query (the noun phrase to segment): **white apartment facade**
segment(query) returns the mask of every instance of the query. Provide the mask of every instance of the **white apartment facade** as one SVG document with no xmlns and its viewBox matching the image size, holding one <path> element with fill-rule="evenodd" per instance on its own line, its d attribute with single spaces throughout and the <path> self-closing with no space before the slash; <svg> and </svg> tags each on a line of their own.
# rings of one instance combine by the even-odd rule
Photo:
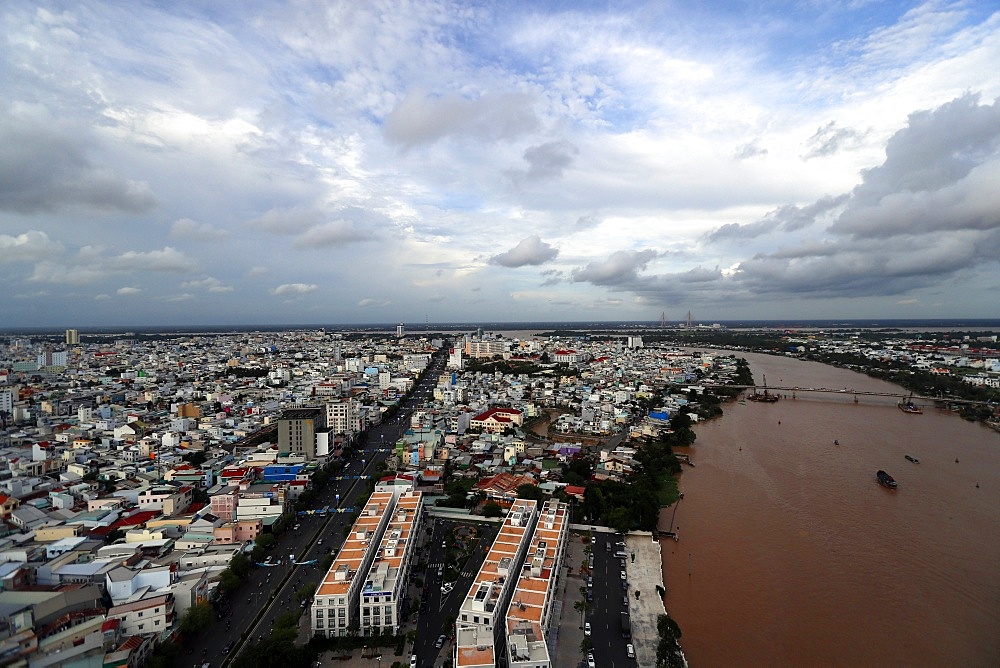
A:
<svg viewBox="0 0 1000 668">
<path fill-rule="evenodd" d="M 568 543 L 569 527 L 568 504 L 552 499 L 545 503 L 539 516 L 527 553 L 526 559 L 506 613 L 506 664 L 508 668 L 553 668 L 555 659 L 549 654 L 547 640 L 554 612 L 559 610 L 555 605 L 562 566 Z"/>
<path fill-rule="evenodd" d="M 456 623 L 453 665 L 457 668 L 484 668 L 498 664 L 497 658 L 502 652 L 506 627 L 505 616 L 537 519 L 537 501 L 518 499 L 513 503 L 495 539 L 460 608 Z"/>
</svg>

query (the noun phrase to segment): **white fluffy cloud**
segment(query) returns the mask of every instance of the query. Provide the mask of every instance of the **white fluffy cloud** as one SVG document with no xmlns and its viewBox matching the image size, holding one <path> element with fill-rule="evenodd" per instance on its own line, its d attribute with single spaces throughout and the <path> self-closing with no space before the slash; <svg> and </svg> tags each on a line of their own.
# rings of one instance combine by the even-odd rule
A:
<svg viewBox="0 0 1000 668">
<path fill-rule="evenodd" d="M 512 319 L 650 319 L 681 305 L 705 318 L 815 316 L 836 296 L 839 317 L 1000 317 L 996 304 L 998 132 L 1000 13 L 988 3 L 795 3 L 733 11 L 696 3 L 531 4 L 503 3 L 259 2 L 252 13 L 226 6 L 101 3 L 52 9 L 26 0 L 0 5 L 0 280 L 17 296 L 3 316 L 11 326 L 120 323 L 115 298 L 123 285 L 141 291 L 128 314 L 137 324 L 242 323 L 260 320 L 260 295 L 271 295 L 267 317 L 277 323 L 436 320 Z"/>
</svg>

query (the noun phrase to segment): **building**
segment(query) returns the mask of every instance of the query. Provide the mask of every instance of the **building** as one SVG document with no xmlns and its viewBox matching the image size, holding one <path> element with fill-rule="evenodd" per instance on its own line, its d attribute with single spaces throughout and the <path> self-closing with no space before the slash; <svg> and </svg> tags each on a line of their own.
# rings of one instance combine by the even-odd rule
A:
<svg viewBox="0 0 1000 668">
<path fill-rule="evenodd" d="M 326 428 L 326 411 L 317 407 L 287 409 L 278 417 L 278 444 L 280 452 L 300 455 L 308 462 L 316 457 L 316 433 Z"/>
<path fill-rule="evenodd" d="M 499 355 L 503 356 L 509 352 L 509 342 L 502 340 L 496 340 L 490 339 L 486 340 L 466 339 L 464 347 L 464 352 L 468 357 L 479 358 L 487 358 Z"/>
<path fill-rule="evenodd" d="M 473 417 L 470 422 L 470 428 L 474 430 L 479 430 L 490 433 L 501 433 L 516 426 L 521 426 L 523 421 L 523 414 L 519 410 L 508 408 L 492 408 Z"/>
<path fill-rule="evenodd" d="M 405 327 L 403 323 L 401 323 L 396 326 L 396 336 L 400 338 L 404 337 L 405 335 Z"/>
<path fill-rule="evenodd" d="M 401 613 L 409 580 L 411 563 L 416 553 L 416 547 L 423 516 L 423 500 L 421 492 L 407 492 L 398 497 L 395 507 L 390 511 L 391 519 L 379 544 L 360 594 L 360 631 L 362 635 L 378 635 L 382 633 L 399 634 L 402 624 Z"/>
<path fill-rule="evenodd" d="M 563 602 L 556 598 L 561 571 L 568 541 L 569 516 L 567 504 L 552 499 L 544 503 L 528 549 L 526 559 L 506 613 L 506 664 L 508 668 L 552 668 L 555 659 L 549 654 L 548 642 L 552 619 L 558 620 Z"/>
<path fill-rule="evenodd" d="M 114 606 L 107 611 L 107 620 L 119 619 L 123 635 L 135 635 L 162 634 L 171 630 L 175 619 L 173 593 L 154 595 Z"/>
<path fill-rule="evenodd" d="M 499 665 L 497 658 L 503 653 L 506 624 L 505 617 L 537 519 L 537 501 L 520 499 L 513 504 L 496 537 L 460 608 L 456 623 L 453 665 L 457 668 L 483 668 Z"/>
<path fill-rule="evenodd" d="M 66 345 L 77 345 L 80 343 L 80 339 L 78 330 L 74 329 L 66 329 L 65 332 L 65 341 Z"/>
<path fill-rule="evenodd" d="M 367 586 L 369 570 L 373 563 L 383 535 L 391 517 L 400 490 L 373 493 L 355 522 L 339 553 L 316 590 L 311 608 L 311 624 L 313 633 L 331 637 L 362 633 L 361 608 L 362 590 Z M 381 602 L 374 607 L 377 614 L 372 614 L 373 599 L 382 597 L 368 596 L 368 625 L 364 630 L 382 626 L 386 617 Z M 393 614 L 388 615 L 391 624 Z"/>
<path fill-rule="evenodd" d="M 359 408 L 359 402 L 355 399 L 342 399 L 338 401 L 331 401 L 325 404 L 326 416 L 326 426 L 335 434 L 353 434 L 359 432 L 363 429 L 363 423 Z"/>
</svg>

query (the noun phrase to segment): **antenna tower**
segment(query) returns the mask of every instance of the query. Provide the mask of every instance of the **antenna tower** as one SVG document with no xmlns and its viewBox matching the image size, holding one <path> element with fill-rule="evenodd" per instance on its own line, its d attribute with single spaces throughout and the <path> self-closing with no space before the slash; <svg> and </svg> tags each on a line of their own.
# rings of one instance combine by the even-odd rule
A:
<svg viewBox="0 0 1000 668">
<path fill-rule="evenodd" d="M 686 325 L 688 329 L 692 329 L 692 316 L 690 310 L 687 313 L 687 321 Z"/>
</svg>

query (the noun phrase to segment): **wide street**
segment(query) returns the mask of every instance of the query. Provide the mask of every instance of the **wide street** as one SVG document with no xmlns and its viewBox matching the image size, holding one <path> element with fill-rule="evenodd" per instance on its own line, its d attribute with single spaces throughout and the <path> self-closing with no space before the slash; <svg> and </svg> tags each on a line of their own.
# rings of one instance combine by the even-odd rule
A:
<svg viewBox="0 0 1000 668">
<path fill-rule="evenodd" d="M 355 453 L 340 472 L 329 481 L 314 504 L 314 509 L 339 508 L 346 512 L 331 512 L 328 516 L 304 515 L 296 517 L 292 524 L 299 524 L 299 530 L 289 529 L 277 536 L 277 541 L 268 554 L 278 565 L 271 567 L 254 567 L 245 583 L 235 594 L 227 617 L 220 621 L 213 621 L 209 629 L 193 638 L 185 639 L 182 652 L 199 661 L 207 661 L 214 665 L 226 665 L 240 652 L 267 637 L 278 617 L 299 605 L 294 596 L 295 591 L 307 585 L 317 585 L 324 574 L 317 565 L 291 565 L 289 556 L 295 555 L 297 561 L 321 560 L 328 551 L 336 551 L 342 546 L 346 529 L 353 516 L 347 511 L 364 503 L 367 490 L 366 479 L 374 474 L 378 464 L 388 458 L 390 450 L 402 435 L 408 423 L 393 416 L 383 424 L 368 428 L 365 440 L 359 444 Z M 444 367 L 445 354 L 438 354 L 433 359 L 424 379 L 402 403 L 399 415 L 406 415 L 426 401 Z M 224 650 L 231 642 L 232 647 L 228 653 Z"/>
</svg>

